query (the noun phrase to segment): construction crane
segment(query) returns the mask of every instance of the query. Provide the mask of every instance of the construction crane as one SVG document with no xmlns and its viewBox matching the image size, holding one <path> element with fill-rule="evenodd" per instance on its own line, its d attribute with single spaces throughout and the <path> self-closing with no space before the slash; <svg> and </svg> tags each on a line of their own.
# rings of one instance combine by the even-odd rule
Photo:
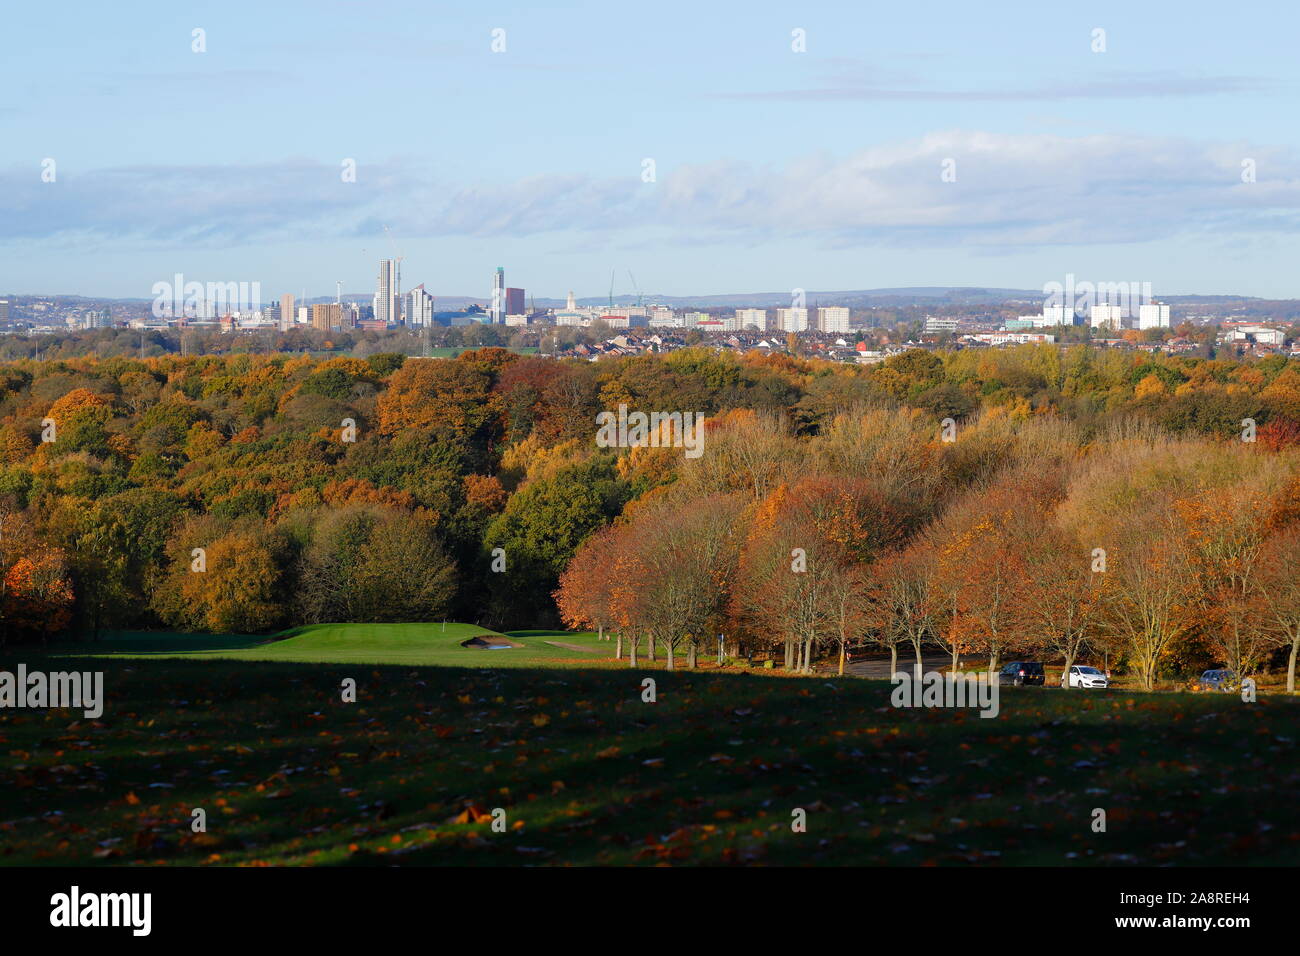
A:
<svg viewBox="0 0 1300 956">
<path fill-rule="evenodd" d="M 611 270 L 611 280 L 608 300 L 610 309 L 613 310 L 613 294 L 616 270 Z"/>
<path fill-rule="evenodd" d="M 638 307 L 641 307 L 643 303 L 643 297 L 636 283 L 633 275 L 629 268 L 628 273 L 629 277 L 636 295 L 636 303 Z"/>
</svg>

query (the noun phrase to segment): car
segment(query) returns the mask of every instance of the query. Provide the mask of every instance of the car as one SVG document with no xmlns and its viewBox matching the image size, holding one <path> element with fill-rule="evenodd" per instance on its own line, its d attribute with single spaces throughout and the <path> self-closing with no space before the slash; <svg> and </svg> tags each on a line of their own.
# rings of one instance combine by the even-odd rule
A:
<svg viewBox="0 0 1300 956">
<path fill-rule="evenodd" d="M 1198 684 L 1199 690 L 1208 691 L 1233 692 L 1239 687 L 1239 681 L 1237 675 L 1230 669 L 1212 669 L 1204 672 L 1199 680 Z"/>
<path fill-rule="evenodd" d="M 1041 662 L 1012 662 L 1005 665 L 999 673 L 999 684 L 1018 686 L 1043 686 L 1045 679 L 1044 669 Z"/>
<path fill-rule="evenodd" d="M 1068 686 L 1072 688 L 1095 688 L 1106 689 L 1109 685 L 1109 680 L 1104 672 L 1094 667 L 1081 665 L 1070 666 Z"/>
</svg>

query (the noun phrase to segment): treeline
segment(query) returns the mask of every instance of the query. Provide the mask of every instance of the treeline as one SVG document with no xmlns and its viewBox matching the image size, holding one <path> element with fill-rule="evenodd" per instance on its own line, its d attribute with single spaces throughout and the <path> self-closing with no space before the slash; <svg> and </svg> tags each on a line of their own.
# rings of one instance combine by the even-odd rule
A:
<svg viewBox="0 0 1300 956">
<path fill-rule="evenodd" d="M 965 494 L 977 500 L 1048 434 L 1062 462 L 1061 488 L 1124 427 L 1142 429 L 1148 443 L 1188 443 L 1175 457 L 1197 459 L 1229 447 L 1242 461 L 1285 460 L 1300 431 L 1300 373 L 1284 360 L 1237 363 L 1032 346 L 985 352 L 910 352 L 868 368 L 781 356 L 736 356 L 703 348 L 588 364 L 480 348 L 453 360 L 408 358 L 395 352 L 323 360 L 288 353 L 22 360 L 0 364 L 0 640 L 35 640 L 66 632 L 90 638 L 103 629 L 160 627 L 249 633 L 326 620 L 475 620 L 489 626 L 540 626 L 560 620 L 552 594 L 584 540 L 603 541 L 645 514 L 689 539 L 687 519 L 707 501 L 746 533 L 770 537 L 735 551 L 738 576 L 723 581 L 727 613 L 756 633 L 766 626 L 742 596 L 749 583 L 777 580 L 788 536 L 808 521 L 850 521 L 817 496 L 845 493 L 865 528 L 844 545 L 875 581 L 884 563 L 916 546 Z M 703 457 L 688 461 L 678 449 L 598 449 L 594 416 L 623 402 L 631 408 L 711 415 Z M 1258 441 L 1242 447 L 1242 419 L 1254 420 Z M 804 546 L 810 575 L 820 568 L 816 543 Z M 956 442 L 941 440 L 940 421 L 956 420 Z M 792 659 L 826 651 L 817 637 Z"/>
<path fill-rule="evenodd" d="M 286 331 L 271 329 L 225 333 L 209 327 L 200 327 L 141 330 L 114 328 L 0 335 L 0 363 L 26 359 L 59 361 L 83 358 L 154 358 L 164 356 L 202 356 L 250 354 L 303 353 L 328 357 L 333 354 L 364 358 L 376 353 L 397 352 L 406 355 L 422 355 L 425 349 L 502 347 L 519 348 L 537 346 L 538 334 L 530 331 L 475 323 L 463 326 L 438 326 L 427 329 L 398 329 L 384 330 L 340 329 L 324 331 L 298 325 Z M 581 329 L 584 340 L 593 338 Z"/>
<path fill-rule="evenodd" d="M 1107 658 L 1150 690 L 1159 680 L 1222 663 L 1245 677 L 1284 660 L 1293 691 L 1300 632 L 1300 454 L 1250 442 L 1173 436 L 1150 424 L 1119 424 L 1092 436 L 1059 416 L 1017 418 L 1000 409 L 984 410 L 959 427 L 952 443 L 936 440 L 933 420 L 915 410 L 861 409 L 837 415 L 813 437 L 801 441 L 778 416 L 733 411 L 713 422 L 706 456 L 678 467 L 676 479 L 641 497 L 612 525 L 585 541 L 562 576 L 556 598 L 568 624 L 612 633 L 618 656 L 663 653 L 671 669 L 684 651 L 689 667 L 723 635 L 727 655 L 777 652 L 788 669 L 808 673 L 818 658 L 837 657 L 842 672 L 847 648 L 874 645 L 897 667 L 900 653 L 914 656 L 920 673 L 923 648 L 943 649 L 957 669 L 961 655 L 986 654 L 988 669 L 1023 656 L 1070 664 Z M 629 458 L 631 470 L 652 470 L 667 450 L 637 449 Z"/>
</svg>

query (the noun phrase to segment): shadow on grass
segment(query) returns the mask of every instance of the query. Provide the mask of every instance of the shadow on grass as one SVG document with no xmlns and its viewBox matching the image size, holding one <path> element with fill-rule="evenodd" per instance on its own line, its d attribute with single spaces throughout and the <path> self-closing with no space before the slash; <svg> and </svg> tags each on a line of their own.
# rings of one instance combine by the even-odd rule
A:
<svg viewBox="0 0 1300 956">
<path fill-rule="evenodd" d="M 50 645 L 45 652 L 51 656 L 65 657 L 88 653 L 165 654 L 219 650 L 239 650 L 252 648 L 293 637 L 304 632 L 306 628 L 298 627 L 283 631 L 264 635 L 198 633 L 188 634 L 174 632 L 126 631 L 109 632 L 99 640 L 63 641 Z"/>
<path fill-rule="evenodd" d="M 1288 700 L 1127 694 L 1090 696 L 1007 690 L 999 719 L 980 719 L 974 711 L 892 708 L 885 681 L 656 671 L 658 702 L 643 703 L 640 670 L 312 665 L 261 662 L 96 659 L 81 666 L 105 671 L 106 714 L 93 723 L 70 711 L 10 711 L 3 725 L 10 762 L 0 769 L 0 861 L 11 864 L 173 863 L 365 865 L 688 864 L 963 865 L 1294 864 L 1300 839 L 1293 810 L 1300 788 L 1292 741 L 1300 710 Z M 189 831 L 195 806 L 208 813 L 207 834 Z M 357 683 L 357 703 L 343 703 L 340 688 L 346 677 Z M 1095 807 L 1109 815 L 1106 834 L 1090 829 Z M 795 810 L 807 812 L 807 832 L 791 830 Z M 491 829 L 497 809 L 505 830 Z"/>
</svg>

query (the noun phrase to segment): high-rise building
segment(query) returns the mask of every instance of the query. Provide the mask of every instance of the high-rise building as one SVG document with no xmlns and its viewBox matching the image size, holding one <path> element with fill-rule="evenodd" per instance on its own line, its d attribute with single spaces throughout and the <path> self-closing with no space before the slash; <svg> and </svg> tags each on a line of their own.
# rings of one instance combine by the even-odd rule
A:
<svg viewBox="0 0 1300 956">
<path fill-rule="evenodd" d="M 743 329 L 751 327 L 760 330 L 767 330 L 767 311 L 763 309 L 746 308 L 736 310 L 735 316 L 738 323 L 738 328 Z"/>
<path fill-rule="evenodd" d="M 1033 317 L 1033 323 L 1035 327 L 1052 327 L 1060 325 L 1075 325 L 1077 321 L 1074 307 L 1070 305 L 1058 304 L 1044 305 L 1042 315 Z"/>
<path fill-rule="evenodd" d="M 0 327 L 8 324 L 10 315 L 9 308 L 9 301 L 5 299 L 0 299 Z"/>
<path fill-rule="evenodd" d="M 286 294 L 281 297 L 280 303 L 279 326 L 280 330 L 285 331 L 289 330 L 295 322 L 295 297 L 291 294 Z"/>
<path fill-rule="evenodd" d="M 506 315 L 520 315 L 525 313 L 525 290 L 521 288 L 506 288 L 506 306 L 505 311 Z"/>
<path fill-rule="evenodd" d="M 421 284 L 409 292 L 407 307 L 407 324 L 411 327 L 428 327 L 434 325 L 434 297 Z"/>
<path fill-rule="evenodd" d="M 397 261 L 393 259 L 382 259 L 379 264 L 378 287 L 374 305 L 376 321 L 381 321 L 388 325 L 396 325 L 400 317 L 400 277 Z"/>
<path fill-rule="evenodd" d="M 808 309 L 801 307 L 781 308 L 776 310 L 777 330 L 791 332 L 802 332 L 808 330 Z"/>
<path fill-rule="evenodd" d="M 1171 324 L 1170 306 L 1162 303 L 1148 303 L 1139 306 L 1139 329 L 1160 328 L 1169 328 Z"/>
<path fill-rule="evenodd" d="M 341 328 L 343 324 L 342 306 L 336 303 L 312 305 L 312 327 L 317 330 L 328 331 Z"/>
<path fill-rule="evenodd" d="M 1123 308 L 1117 305 L 1101 304 L 1094 304 L 1090 311 L 1090 323 L 1093 329 L 1107 329 L 1118 332 L 1122 327 Z"/>
<path fill-rule="evenodd" d="M 818 307 L 817 312 L 817 329 L 823 332 L 844 333 L 849 332 L 850 310 L 846 307 Z"/>
<path fill-rule="evenodd" d="M 503 324 L 506 304 L 505 298 L 506 292 L 504 281 L 504 267 L 498 266 L 494 274 L 492 295 L 489 312 L 491 324 Z"/>
</svg>

